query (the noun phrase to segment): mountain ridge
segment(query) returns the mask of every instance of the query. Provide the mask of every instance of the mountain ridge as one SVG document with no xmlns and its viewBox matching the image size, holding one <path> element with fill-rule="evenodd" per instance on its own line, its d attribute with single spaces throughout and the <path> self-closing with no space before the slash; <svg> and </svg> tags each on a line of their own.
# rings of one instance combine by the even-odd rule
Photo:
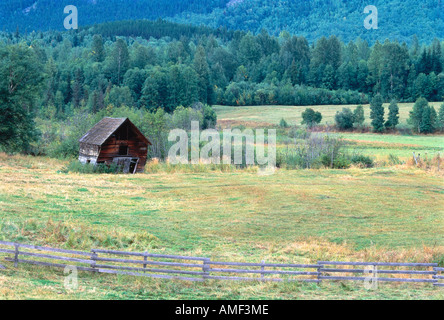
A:
<svg viewBox="0 0 444 320">
<path fill-rule="evenodd" d="M 372 42 L 388 39 L 409 42 L 415 33 L 421 42 L 430 42 L 435 38 L 444 38 L 444 0 L 426 0 L 419 2 L 411 0 L 375 0 L 371 3 L 378 7 L 379 27 L 376 31 L 364 29 L 364 20 L 368 14 L 363 13 L 368 3 L 362 0 L 314 0 L 310 1 L 258 0 L 164 0 L 134 0 L 130 2 L 122 0 L 71 0 L 67 1 L 41 0 L 3 0 L 0 4 L 0 22 L 4 31 L 14 31 L 18 28 L 22 32 L 54 30 L 63 30 L 63 8 L 68 4 L 78 6 L 80 26 L 96 24 L 111 21 L 148 19 L 153 20 L 161 18 L 176 22 L 198 25 L 204 25 L 216 28 L 222 26 L 232 30 L 250 31 L 257 34 L 263 29 L 267 30 L 270 34 L 277 35 L 284 30 L 305 37 L 311 42 L 323 36 L 336 35 L 347 42 L 359 37 Z"/>
</svg>

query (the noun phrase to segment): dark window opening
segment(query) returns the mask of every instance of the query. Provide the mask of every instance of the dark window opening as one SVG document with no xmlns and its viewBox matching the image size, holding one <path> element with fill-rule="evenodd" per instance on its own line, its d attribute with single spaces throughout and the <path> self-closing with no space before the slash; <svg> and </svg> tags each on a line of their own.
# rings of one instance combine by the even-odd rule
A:
<svg viewBox="0 0 444 320">
<path fill-rule="evenodd" d="M 117 140 L 128 140 L 130 135 L 130 130 L 128 126 L 126 125 L 127 126 L 123 126 L 116 132 Z"/>
<path fill-rule="evenodd" d="M 119 155 L 124 156 L 128 155 L 128 146 L 119 146 Z"/>
<path fill-rule="evenodd" d="M 86 163 L 89 164 L 91 163 L 91 160 L 87 160 Z"/>
</svg>

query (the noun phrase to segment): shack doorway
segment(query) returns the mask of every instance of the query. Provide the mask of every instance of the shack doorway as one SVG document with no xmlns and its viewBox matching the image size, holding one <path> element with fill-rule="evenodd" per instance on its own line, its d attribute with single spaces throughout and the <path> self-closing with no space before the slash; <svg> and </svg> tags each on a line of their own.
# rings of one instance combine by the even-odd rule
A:
<svg viewBox="0 0 444 320">
<path fill-rule="evenodd" d="M 118 172 L 135 174 L 137 169 L 137 166 L 139 162 L 139 158 L 125 157 L 115 157 L 112 162 L 116 164 L 118 168 Z"/>
</svg>

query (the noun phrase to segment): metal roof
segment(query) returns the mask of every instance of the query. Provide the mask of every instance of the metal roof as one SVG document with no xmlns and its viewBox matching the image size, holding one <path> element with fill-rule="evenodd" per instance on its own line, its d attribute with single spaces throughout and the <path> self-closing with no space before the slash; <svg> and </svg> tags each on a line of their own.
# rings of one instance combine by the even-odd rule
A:
<svg viewBox="0 0 444 320">
<path fill-rule="evenodd" d="M 100 146 L 104 144 L 109 137 L 127 121 L 128 121 L 134 130 L 136 134 L 140 136 L 147 144 L 151 144 L 143 135 L 131 121 L 127 118 L 112 118 L 106 117 L 99 122 L 82 137 L 78 142 L 83 143 Z"/>
</svg>

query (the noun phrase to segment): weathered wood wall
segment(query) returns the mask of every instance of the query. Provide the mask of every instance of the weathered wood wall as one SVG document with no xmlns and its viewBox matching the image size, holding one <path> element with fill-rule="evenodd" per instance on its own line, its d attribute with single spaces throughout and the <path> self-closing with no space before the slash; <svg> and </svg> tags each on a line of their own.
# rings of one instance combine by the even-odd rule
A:
<svg viewBox="0 0 444 320">
<path fill-rule="evenodd" d="M 128 157 L 139 158 L 139 163 L 138 161 L 136 172 L 143 172 L 147 159 L 148 145 L 138 137 L 136 133 L 133 132 L 129 124 L 127 122 L 101 146 L 99 146 L 82 143 L 81 142 L 79 160 L 83 163 L 85 163 L 89 160 L 92 164 L 101 163 L 103 162 L 109 164 L 113 163 L 113 159 L 117 157 L 123 157 L 119 153 L 119 148 L 122 146 L 128 146 Z"/>
<path fill-rule="evenodd" d="M 119 150 L 120 146 L 128 146 L 128 156 L 135 158 L 140 158 L 139 162 L 137 166 L 137 172 L 142 172 L 145 166 L 147 158 L 147 144 L 141 141 L 139 141 L 137 137 L 133 137 L 126 140 L 117 140 L 115 136 L 108 139 L 108 140 L 101 148 L 99 156 L 97 160 L 99 162 L 112 163 L 115 157 L 122 157 L 119 154 Z"/>
</svg>

